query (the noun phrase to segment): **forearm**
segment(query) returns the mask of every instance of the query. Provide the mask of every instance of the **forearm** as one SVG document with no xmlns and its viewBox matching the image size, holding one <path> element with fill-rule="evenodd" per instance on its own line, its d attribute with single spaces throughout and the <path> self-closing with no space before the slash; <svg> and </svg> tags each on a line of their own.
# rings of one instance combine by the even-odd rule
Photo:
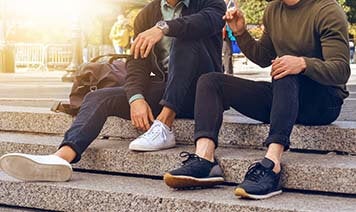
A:
<svg viewBox="0 0 356 212">
<path fill-rule="evenodd" d="M 127 62 L 127 72 L 126 81 L 124 87 L 127 97 L 128 100 L 132 100 L 131 98 L 136 95 L 139 94 L 143 95 L 148 86 L 150 82 L 150 72 L 147 65 L 147 59 L 137 59 L 135 60 L 131 58 Z"/>
<path fill-rule="evenodd" d="M 271 61 L 276 58 L 276 54 L 273 49 L 273 47 L 268 48 L 267 46 L 272 46 L 272 45 L 268 38 L 264 37 L 260 39 L 262 40 L 257 41 L 251 36 L 247 30 L 244 31 L 246 32 L 244 32 L 240 35 L 235 36 L 237 40 L 238 44 L 240 48 L 244 54 L 248 59 L 262 67 L 267 67 L 271 65 Z"/>
</svg>

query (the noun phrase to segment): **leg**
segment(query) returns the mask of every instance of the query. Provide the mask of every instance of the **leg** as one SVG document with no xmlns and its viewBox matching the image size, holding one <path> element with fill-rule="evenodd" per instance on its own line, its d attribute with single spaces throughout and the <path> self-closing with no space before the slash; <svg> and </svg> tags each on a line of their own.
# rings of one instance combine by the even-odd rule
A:
<svg viewBox="0 0 356 212">
<path fill-rule="evenodd" d="M 47 155 L 43 156 L 22 154 L 16 153 L 4 155 L 0 160 L 0 165 L 3 170 L 10 175 L 21 180 L 34 181 L 66 181 L 71 178 L 72 168 L 69 162 L 78 162 L 82 153 L 99 134 L 108 116 L 117 116 L 128 119 L 130 116 L 129 107 L 124 90 L 121 88 L 105 88 L 89 94 L 86 96 L 78 116 L 71 127 L 65 135 L 65 139 L 60 146 L 59 150 L 53 155 Z M 147 101 L 151 105 L 153 113 L 158 114 L 161 108 L 158 103 L 162 96 L 164 89 L 164 85 L 153 83 L 147 94 Z"/>
<path fill-rule="evenodd" d="M 268 147 L 266 157 L 260 162 L 254 164 L 249 170 L 244 180 L 235 191 L 235 195 L 255 199 L 260 199 L 267 198 L 282 192 L 280 182 L 280 172 L 281 168 L 280 163 L 283 151 L 288 149 L 290 143 L 289 138 L 294 124 L 299 123 L 311 125 L 328 124 L 335 120 L 340 112 L 342 101 L 336 97 L 335 88 L 324 86 L 317 83 L 304 76 L 299 75 L 297 76 L 288 76 L 279 80 L 273 81 L 273 101 L 270 121 L 271 123 L 269 135 L 265 143 Z"/>
<path fill-rule="evenodd" d="M 302 75 L 296 76 L 289 76 L 280 80 L 273 81 L 273 103 L 271 115 L 271 123 L 269 136 L 264 144 L 269 148 L 265 157 L 270 159 L 275 163 L 274 172 L 279 174 L 281 160 L 283 151 L 288 149 L 290 143 L 289 138 L 295 123 L 298 123 L 306 125 L 320 125 L 329 124 L 337 118 L 341 109 L 342 100 L 338 99 L 336 96 L 334 88 L 322 85 Z"/>
<path fill-rule="evenodd" d="M 272 91 L 273 95 L 270 119 L 270 131 L 268 137 L 264 143 L 268 148 L 265 158 L 260 162 L 255 163 L 251 165 L 242 183 L 235 189 L 235 195 L 246 198 L 257 199 L 264 199 L 281 193 L 282 192 L 280 180 L 281 178 L 280 169 L 281 171 L 280 163 L 283 151 L 288 149 L 290 143 L 289 139 L 293 126 L 295 123 L 298 115 L 299 105 L 299 97 L 300 85 L 299 76 L 288 76 L 278 80 L 272 80 Z"/>
<path fill-rule="evenodd" d="M 176 117 L 185 118 L 193 118 L 194 114 L 194 107 L 196 84 L 199 77 L 204 73 L 216 71 L 214 66 L 206 48 L 201 41 L 187 41 L 175 39 L 172 45 L 170 55 L 168 79 L 163 97 L 160 103 L 163 107 L 163 108 L 156 120 L 148 131 L 144 134 L 130 143 L 129 147 L 131 150 L 142 151 L 155 151 L 173 147 L 175 146 L 175 139 L 174 134 L 171 129 L 172 124 Z"/>
<path fill-rule="evenodd" d="M 60 146 L 59 150 L 55 154 L 65 159 L 69 162 L 77 163 L 80 159 L 80 156 L 94 140 L 99 134 L 109 116 L 115 116 L 129 120 L 130 118 L 130 109 L 124 89 L 120 87 L 113 88 L 105 88 L 88 94 L 85 98 L 79 113 L 69 130 L 65 134 L 64 140 Z M 158 104 L 163 94 L 165 85 L 162 83 L 152 83 L 149 89 L 145 95 L 147 101 L 151 108 L 154 115 L 157 115 L 162 107 Z M 68 150 L 69 146 L 73 151 Z"/>
<path fill-rule="evenodd" d="M 220 166 L 214 158 L 214 153 L 217 146 L 217 135 L 222 122 L 223 111 L 231 106 L 238 109 L 239 111 L 259 119 L 260 120 L 268 120 L 271 98 L 270 83 L 260 82 L 255 82 L 241 79 L 219 73 L 210 73 L 202 76 L 199 80 L 197 88 L 197 95 L 195 108 L 196 134 L 195 132 L 196 148 L 196 154 L 190 154 L 188 153 L 182 156 L 188 156 L 182 167 L 165 174 L 164 179 L 167 185 L 174 188 L 188 187 L 207 186 L 217 185 L 223 181 L 222 172 Z"/>
<path fill-rule="evenodd" d="M 208 53 L 207 48 L 201 41 L 188 41 L 175 39 L 171 47 L 169 66 L 169 70 L 166 89 L 161 103 L 164 107 L 162 113 L 158 116 L 158 120 L 161 120 L 169 126 L 172 124 L 174 119 L 177 114 L 181 117 L 184 113 L 193 114 L 196 85 L 199 78 L 202 74 L 210 72 L 219 71 L 221 70 L 215 70 L 213 61 Z"/>
<path fill-rule="evenodd" d="M 120 86 L 116 88 L 106 88 L 95 91 L 86 95 L 80 110 L 70 129 L 65 133 L 64 140 L 60 146 L 59 150 L 55 154 L 65 159 L 69 162 L 77 163 L 80 159 L 81 155 L 99 134 L 104 124 L 109 116 L 118 116 L 122 118 L 129 119 L 130 117 L 129 104 L 128 104 L 125 92 Z M 69 146 L 73 151 L 68 150 Z"/>
<path fill-rule="evenodd" d="M 197 141 L 202 138 L 208 138 L 214 142 L 216 147 L 218 146 L 218 134 L 222 123 L 224 110 L 228 110 L 230 106 L 245 115 L 254 119 L 267 123 L 269 122 L 270 110 L 272 102 L 272 92 L 270 83 L 266 82 L 256 82 L 239 78 L 217 73 L 204 74 L 199 80 L 197 94 L 195 109 L 195 134 L 194 139 Z M 208 114 L 215 114 L 213 115 L 206 115 Z"/>
</svg>

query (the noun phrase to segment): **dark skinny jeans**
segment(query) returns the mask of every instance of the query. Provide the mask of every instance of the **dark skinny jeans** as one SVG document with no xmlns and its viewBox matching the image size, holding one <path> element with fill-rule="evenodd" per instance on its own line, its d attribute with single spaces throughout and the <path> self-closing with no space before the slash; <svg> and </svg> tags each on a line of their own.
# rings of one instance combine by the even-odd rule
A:
<svg viewBox="0 0 356 212">
<path fill-rule="evenodd" d="M 209 54 L 202 41 L 192 41 L 174 40 L 171 48 L 169 70 L 167 82 L 152 82 L 147 90 L 144 94 L 146 100 L 150 106 L 155 117 L 159 114 L 164 106 L 169 107 L 177 113 L 177 118 L 187 118 L 192 119 L 194 116 L 194 106 L 197 81 L 202 74 L 216 71 Z M 78 115 L 69 129 L 65 134 L 64 139 L 60 147 L 69 146 L 76 152 L 77 156 L 71 163 L 75 163 L 79 161 L 82 154 L 99 134 L 102 129 L 104 124 L 109 116 L 115 116 L 130 120 L 130 107 L 124 89 L 120 87 L 101 89 L 86 95 Z"/>
<path fill-rule="evenodd" d="M 208 138 L 213 140 L 217 148 L 218 144 L 218 134 L 222 124 L 223 116 L 223 112 L 231 107 L 250 118 L 266 123 L 270 123 L 270 129 L 269 134 L 263 145 L 268 146 L 272 143 L 277 143 L 284 146 L 285 150 L 289 149 L 291 132 L 294 124 L 311 125 L 326 125 L 331 123 L 336 120 L 340 113 L 341 107 L 343 100 L 336 96 L 335 88 L 322 85 L 302 75 L 294 75 L 270 82 L 257 82 L 218 73 L 210 73 L 202 76 L 198 81 L 195 108 L 195 142 L 200 138 Z"/>
</svg>

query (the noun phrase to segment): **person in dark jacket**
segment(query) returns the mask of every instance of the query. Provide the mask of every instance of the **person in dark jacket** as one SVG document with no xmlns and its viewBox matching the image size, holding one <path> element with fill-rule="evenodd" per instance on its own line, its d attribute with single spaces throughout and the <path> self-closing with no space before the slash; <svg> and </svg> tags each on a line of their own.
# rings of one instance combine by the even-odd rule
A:
<svg viewBox="0 0 356 212">
<path fill-rule="evenodd" d="M 127 60 L 127 79 L 124 87 L 106 88 L 89 93 L 85 98 L 77 117 L 71 127 L 66 133 L 58 151 L 54 154 L 45 156 L 29 155 L 15 153 L 4 155 L 0 160 L 1 169 L 16 178 L 24 180 L 65 181 L 71 179 L 72 169 L 70 163 L 75 163 L 79 161 L 82 154 L 99 134 L 108 116 L 116 116 L 126 119 L 130 119 L 134 127 L 146 132 L 131 143 L 129 147 L 131 150 L 144 151 L 152 151 L 175 147 L 175 138 L 171 128 L 174 118 L 194 118 L 195 91 L 198 79 L 203 73 L 221 72 L 221 66 L 222 44 L 221 31 L 225 24 L 221 17 L 225 14 L 226 6 L 223 0 L 154 0 L 145 7 L 138 15 L 135 20 L 134 27 L 135 39 L 131 49 L 132 56 Z M 24 170 L 18 167 L 27 167 Z"/>
<path fill-rule="evenodd" d="M 164 178 L 167 185 L 176 188 L 212 185 L 220 176 L 218 163 L 214 157 L 215 150 L 218 146 L 218 136 L 222 121 L 224 111 L 232 107 L 244 115 L 270 125 L 269 133 L 263 145 L 268 148 L 264 158 L 250 166 L 242 183 L 238 185 L 234 192 L 236 196 L 254 199 L 264 199 L 281 193 L 281 161 L 283 152 L 289 149 L 291 132 L 295 124 L 312 125 L 327 125 L 336 120 L 339 115 L 343 101 L 349 94 L 345 87 L 350 75 L 348 37 L 348 25 L 345 13 L 335 0 L 272 0 L 265 10 L 263 22 L 265 28 L 262 38 L 257 41 L 247 31 L 243 13 L 238 8 L 227 12 L 224 18 L 232 30 L 242 51 L 249 59 L 262 67 L 271 66 L 271 72 L 272 82 L 253 81 L 217 73 L 209 73 L 202 76 L 199 80 L 197 87 L 195 122 L 195 132 L 196 150 L 195 154 L 185 152 L 186 160 L 183 166 L 165 174 Z"/>
</svg>

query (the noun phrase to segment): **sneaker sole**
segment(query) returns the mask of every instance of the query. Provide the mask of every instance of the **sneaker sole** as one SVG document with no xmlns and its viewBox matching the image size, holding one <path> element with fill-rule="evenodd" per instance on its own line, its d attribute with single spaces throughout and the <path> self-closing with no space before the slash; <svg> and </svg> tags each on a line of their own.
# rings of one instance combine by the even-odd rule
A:
<svg viewBox="0 0 356 212">
<path fill-rule="evenodd" d="M 167 149 L 174 148 L 176 145 L 175 144 L 171 146 L 167 146 L 162 148 L 149 148 L 141 146 L 129 146 L 129 150 L 134 151 L 146 152 L 151 151 L 158 151 Z"/>
<path fill-rule="evenodd" d="M 270 194 L 260 195 L 250 194 L 246 192 L 243 188 L 236 188 L 234 192 L 235 195 L 240 197 L 243 198 L 258 200 L 266 199 L 282 193 L 282 190 L 279 190 L 274 192 L 268 193 Z"/>
<path fill-rule="evenodd" d="M 67 181 L 71 178 L 72 174 L 72 169 L 65 165 L 58 165 L 42 164 L 30 159 L 24 156 L 18 155 L 5 155 L 0 160 L 0 166 L 3 171 L 9 175 L 15 178 L 25 181 L 41 181 L 58 182 L 62 182 Z"/>
<path fill-rule="evenodd" d="M 172 188 L 181 188 L 200 187 L 210 187 L 218 185 L 223 183 L 224 182 L 224 178 L 220 177 L 208 178 L 202 179 L 186 176 L 175 176 L 168 173 L 167 172 L 164 176 L 164 181 L 166 185 Z"/>
</svg>

